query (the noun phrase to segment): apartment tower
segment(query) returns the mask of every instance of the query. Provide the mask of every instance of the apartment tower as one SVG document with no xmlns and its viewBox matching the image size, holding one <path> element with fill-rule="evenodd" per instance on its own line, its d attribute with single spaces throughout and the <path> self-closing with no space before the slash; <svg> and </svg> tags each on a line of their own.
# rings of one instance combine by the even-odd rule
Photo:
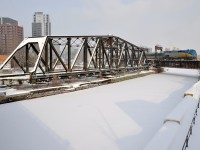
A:
<svg viewBox="0 0 200 150">
<path fill-rule="evenodd" d="M 18 26 L 18 21 L 15 20 L 10 18 L 4 17 L 0 17 L 0 55 L 8 55 L 20 44 L 24 37 L 23 28 L 24 27 Z"/>
<path fill-rule="evenodd" d="M 44 36 L 51 35 L 51 25 L 50 18 L 48 14 L 43 14 L 43 12 L 35 12 L 35 14 L 33 16 L 32 31 L 32 36 L 35 37 Z"/>
</svg>

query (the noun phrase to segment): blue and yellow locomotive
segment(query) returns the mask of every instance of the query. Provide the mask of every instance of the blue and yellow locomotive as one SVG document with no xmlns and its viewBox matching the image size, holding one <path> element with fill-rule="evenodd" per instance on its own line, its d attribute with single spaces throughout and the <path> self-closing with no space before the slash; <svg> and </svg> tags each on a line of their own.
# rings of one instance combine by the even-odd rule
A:
<svg viewBox="0 0 200 150">
<path fill-rule="evenodd" d="M 192 49 L 189 49 L 185 50 L 178 50 L 166 51 L 158 53 L 146 53 L 147 60 L 148 59 L 158 59 L 173 60 L 179 59 L 186 60 L 193 60 L 197 59 L 197 55 L 196 50 Z"/>
</svg>

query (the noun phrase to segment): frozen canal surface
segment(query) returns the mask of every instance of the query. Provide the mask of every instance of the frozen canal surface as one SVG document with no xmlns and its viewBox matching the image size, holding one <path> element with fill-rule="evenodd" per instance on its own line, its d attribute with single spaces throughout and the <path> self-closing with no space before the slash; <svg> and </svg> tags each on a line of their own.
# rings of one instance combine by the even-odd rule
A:
<svg viewBox="0 0 200 150">
<path fill-rule="evenodd" d="M 170 69 L 165 73 L 159 74 L 155 74 L 139 78 L 93 88 L 75 92 L 46 97 L 30 100 L 0 105 L 0 149 L 3 150 L 142 150 L 160 128 L 163 124 L 163 120 L 176 105 L 182 100 L 184 92 L 188 89 L 198 80 L 197 76 L 198 72 L 187 70 L 178 70 Z"/>
</svg>

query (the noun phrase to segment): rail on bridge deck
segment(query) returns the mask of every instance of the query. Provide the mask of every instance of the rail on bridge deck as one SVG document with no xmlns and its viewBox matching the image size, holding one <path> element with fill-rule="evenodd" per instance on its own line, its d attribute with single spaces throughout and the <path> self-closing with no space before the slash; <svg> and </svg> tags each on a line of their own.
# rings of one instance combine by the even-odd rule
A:
<svg viewBox="0 0 200 150">
<path fill-rule="evenodd" d="M 133 70 L 147 68 L 146 61 L 145 50 L 119 37 L 113 36 L 107 35 L 109 36 L 56 36 L 36 37 L 32 37 L 24 39 L 19 45 L 1 66 L 0 68 L 1 72 L 0 79 L 7 77 L 28 76 L 31 82 L 34 78 L 35 79 L 51 77 L 55 74 L 59 76 L 68 76 L 93 73 L 91 74 L 124 70 L 135 69 Z M 7 67 L 9 74 L 2 74 Z"/>
<path fill-rule="evenodd" d="M 196 60 L 155 60 L 156 67 L 157 66 L 162 67 L 166 67 L 181 68 L 196 69 L 200 69 L 200 61 Z"/>
</svg>

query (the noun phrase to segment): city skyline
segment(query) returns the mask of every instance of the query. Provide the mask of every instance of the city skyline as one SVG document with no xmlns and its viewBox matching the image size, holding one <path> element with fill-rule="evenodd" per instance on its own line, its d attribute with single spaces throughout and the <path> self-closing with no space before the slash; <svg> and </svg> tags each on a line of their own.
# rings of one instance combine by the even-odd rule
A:
<svg viewBox="0 0 200 150">
<path fill-rule="evenodd" d="M 166 1 L 152 0 L 146 1 L 148 0 L 113 0 L 109 1 L 101 0 L 103 1 L 97 0 L 92 1 L 86 0 L 82 0 L 68 1 L 60 0 L 59 3 L 55 3 L 51 0 L 47 1 L 48 0 L 38 1 L 39 0 L 22 1 L 23 6 L 15 0 L 2 0 L 2 4 L 0 8 L 2 16 L 13 18 L 19 21 L 20 26 L 24 26 L 25 37 L 31 36 L 31 26 L 33 13 L 39 11 L 47 13 L 51 16 L 52 28 L 52 35 L 103 35 L 112 34 L 118 36 L 139 46 L 145 46 L 153 48 L 157 43 L 165 48 L 177 47 L 181 49 L 186 49 L 193 48 L 200 52 L 200 46 L 198 43 L 200 32 L 199 28 L 200 24 L 200 19 L 199 15 L 200 11 L 200 2 L 197 0 L 186 1 L 188 0 L 172 0 Z"/>
</svg>

